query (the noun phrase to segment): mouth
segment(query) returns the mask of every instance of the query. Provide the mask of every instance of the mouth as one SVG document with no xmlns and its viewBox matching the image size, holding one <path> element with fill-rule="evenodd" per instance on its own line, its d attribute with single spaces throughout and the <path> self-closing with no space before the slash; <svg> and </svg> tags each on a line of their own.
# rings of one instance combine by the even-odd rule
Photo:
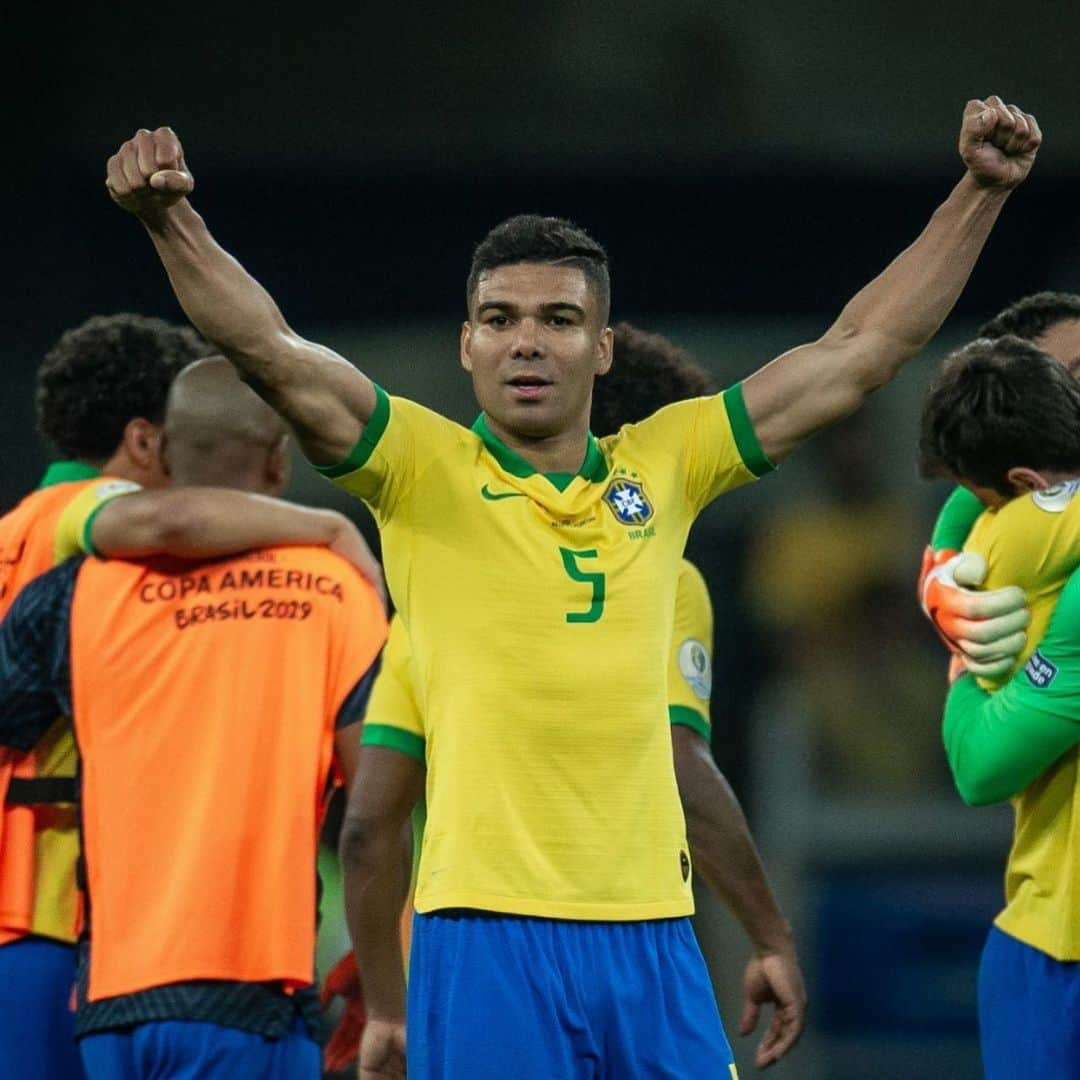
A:
<svg viewBox="0 0 1080 1080">
<path fill-rule="evenodd" d="M 550 381 L 536 375 L 526 374 L 512 377 L 506 384 L 509 388 L 512 395 L 515 399 L 524 401 L 537 400 L 542 397 L 545 391 L 552 385 Z"/>
</svg>

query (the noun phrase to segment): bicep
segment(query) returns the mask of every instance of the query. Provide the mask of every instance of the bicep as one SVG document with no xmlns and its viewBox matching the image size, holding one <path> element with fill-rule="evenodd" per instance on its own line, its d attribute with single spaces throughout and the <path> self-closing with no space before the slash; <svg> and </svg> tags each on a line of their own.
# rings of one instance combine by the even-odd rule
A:
<svg viewBox="0 0 1080 1080">
<path fill-rule="evenodd" d="M 257 365 L 244 366 L 248 382 L 291 426 L 306 457 L 315 465 L 335 465 L 344 460 L 358 443 L 375 410 L 376 398 L 374 382 L 331 348 L 304 339 L 289 331 L 280 334 L 269 347 L 275 354 L 272 368 L 277 377 L 271 382 L 259 378 Z"/>
<path fill-rule="evenodd" d="M 885 350 L 886 340 L 874 331 L 864 331 L 857 335 L 831 330 L 817 341 L 794 348 L 773 360 L 743 381 L 746 408 L 763 451 L 774 462 L 779 462 L 817 431 L 853 413 L 881 382 L 880 377 L 866 374 L 867 366 L 859 361 Z"/>
<path fill-rule="evenodd" d="M 350 822 L 371 825 L 391 825 L 395 828 L 406 820 L 423 792 L 426 771 L 423 762 L 410 753 L 382 745 L 362 745 L 357 756 L 356 773 L 349 795 L 346 817 Z"/>
</svg>

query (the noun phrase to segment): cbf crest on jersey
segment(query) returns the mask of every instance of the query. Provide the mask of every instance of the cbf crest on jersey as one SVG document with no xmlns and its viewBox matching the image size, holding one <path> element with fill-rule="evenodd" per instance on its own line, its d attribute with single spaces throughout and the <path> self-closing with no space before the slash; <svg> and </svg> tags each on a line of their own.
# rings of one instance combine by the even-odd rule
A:
<svg viewBox="0 0 1080 1080">
<path fill-rule="evenodd" d="M 643 486 L 639 481 L 618 477 L 610 483 L 602 498 L 612 511 L 618 521 L 625 525 L 640 525 L 650 520 L 653 515 L 653 508 L 644 491 Z"/>
</svg>

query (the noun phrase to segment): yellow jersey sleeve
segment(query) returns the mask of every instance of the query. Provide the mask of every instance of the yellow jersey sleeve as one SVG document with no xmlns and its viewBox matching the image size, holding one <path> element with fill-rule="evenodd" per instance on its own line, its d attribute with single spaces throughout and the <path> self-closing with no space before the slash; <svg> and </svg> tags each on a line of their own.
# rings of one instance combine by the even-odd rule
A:
<svg viewBox="0 0 1080 1080">
<path fill-rule="evenodd" d="M 98 513 L 114 498 L 141 490 L 140 485 L 130 481 L 104 477 L 98 482 L 89 484 L 73 498 L 58 519 L 54 544 L 54 561 L 58 564 L 71 556 L 83 553 L 97 555 L 91 540 L 93 523 Z"/>
<path fill-rule="evenodd" d="M 392 397 L 376 384 L 376 407 L 357 444 L 345 460 L 335 466 L 315 466 L 316 470 L 353 495 L 368 503 L 380 521 L 389 518 L 428 467 L 444 453 L 448 443 L 457 440 L 464 431 L 457 424 L 406 398 Z"/>
<path fill-rule="evenodd" d="M 713 616 L 711 603 L 704 579 L 695 566 L 684 559 L 679 574 L 673 632 L 668 664 L 668 709 L 670 722 L 692 728 L 709 741 L 711 732 L 709 708 L 712 684 Z"/>
<path fill-rule="evenodd" d="M 361 745 L 386 746 L 401 751 L 425 762 L 425 734 L 423 718 L 416 700 L 414 682 L 411 670 L 411 655 L 407 632 L 400 618 L 396 616 L 391 620 L 389 633 L 382 657 L 382 664 L 374 683 L 365 716 Z"/>
<path fill-rule="evenodd" d="M 632 446 L 634 452 L 653 460 L 664 461 L 669 469 L 680 477 L 685 495 L 694 514 L 722 493 L 732 490 L 766 474 L 775 468 L 760 446 L 744 402 L 742 384 L 738 383 L 718 395 L 687 400 L 669 405 L 637 424 L 624 428 L 618 437 Z"/>
<path fill-rule="evenodd" d="M 983 587 L 990 590 L 1013 584 L 1024 590 L 1031 613 L 1025 647 L 1009 676 L 1024 664 L 1037 643 L 1045 634 L 1054 605 L 1067 579 L 1080 563 L 1080 481 L 1071 481 L 1040 492 L 1031 493 L 1011 500 L 998 510 L 987 510 L 975 523 L 964 546 L 964 551 L 975 551 L 985 557 L 989 571 Z M 1008 675 L 996 680 L 978 679 L 983 689 L 995 689 L 1008 681 Z"/>
</svg>

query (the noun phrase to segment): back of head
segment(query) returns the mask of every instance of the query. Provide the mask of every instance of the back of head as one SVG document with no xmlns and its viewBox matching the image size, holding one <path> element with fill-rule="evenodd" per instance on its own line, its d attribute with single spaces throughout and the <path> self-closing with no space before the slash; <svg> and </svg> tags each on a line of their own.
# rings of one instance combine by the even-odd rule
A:
<svg viewBox="0 0 1080 1080">
<path fill-rule="evenodd" d="M 1010 335 L 1030 341 L 1036 340 L 1058 323 L 1068 320 L 1080 320 L 1080 295 L 1074 294 L 1045 291 L 1022 298 L 1001 311 L 978 331 L 977 338 L 996 339 Z"/>
<path fill-rule="evenodd" d="M 1080 383 L 1066 368 L 1027 341 L 1008 335 L 996 340 L 979 339 L 947 356 L 925 396 L 921 421 L 920 446 L 920 470 L 923 476 L 944 476 L 1010 496 L 1016 493 L 1006 474 L 1014 467 L 1080 474 Z"/>
<path fill-rule="evenodd" d="M 595 381 L 589 427 L 598 436 L 612 434 L 625 424 L 637 423 L 665 405 L 715 392 L 715 386 L 709 373 L 692 361 L 687 353 L 662 335 L 648 333 L 624 322 L 614 328 L 613 362 L 610 371 Z"/>
<path fill-rule="evenodd" d="M 64 333 L 42 362 L 37 373 L 35 400 L 38 429 L 63 457 L 98 464 L 108 461 L 121 443 L 126 425 L 138 417 L 159 425 L 163 422 L 169 388 L 176 375 L 188 364 L 212 350 L 191 328 L 172 325 L 160 319 L 124 313 L 90 318 L 81 325 Z"/>
<path fill-rule="evenodd" d="M 287 478 L 285 451 L 287 428 L 283 420 L 240 379 L 232 365 L 223 358 L 213 357 L 190 364 L 178 375 L 169 394 L 165 420 L 164 454 L 169 473 L 177 484 L 220 486 L 278 495 Z"/>
<path fill-rule="evenodd" d="M 499 267 L 524 263 L 547 263 L 579 267 L 597 298 L 602 325 L 606 325 L 610 306 L 610 281 L 607 255 L 603 247 L 578 226 L 565 219 L 524 213 L 508 219 L 493 228 L 475 248 L 467 281 L 467 304 L 470 308 L 480 278 Z"/>
</svg>

